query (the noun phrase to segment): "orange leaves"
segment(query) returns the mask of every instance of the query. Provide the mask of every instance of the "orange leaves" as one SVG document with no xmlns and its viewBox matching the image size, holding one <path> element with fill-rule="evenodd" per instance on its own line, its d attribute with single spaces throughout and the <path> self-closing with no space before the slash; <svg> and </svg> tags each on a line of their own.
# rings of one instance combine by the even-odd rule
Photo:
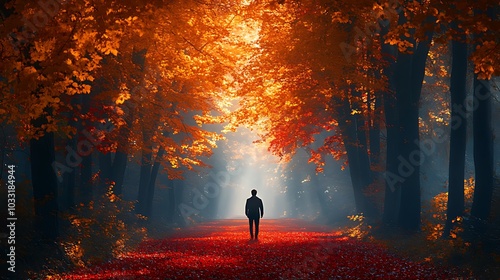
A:
<svg viewBox="0 0 500 280">
<path fill-rule="evenodd" d="M 53 38 L 46 41 L 35 41 L 34 45 L 35 45 L 31 52 L 31 58 L 33 62 L 35 62 L 40 61 L 38 62 L 44 61 L 50 58 L 51 54 L 51 53 L 54 49 L 56 40 Z"/>
<path fill-rule="evenodd" d="M 124 103 L 126 100 L 130 99 L 131 96 L 130 93 L 126 92 L 120 92 L 119 96 L 116 98 L 115 103 L 115 104 L 119 105 Z"/>
<path fill-rule="evenodd" d="M 495 69 L 498 61 L 500 57 L 499 52 L 500 47 L 498 43 L 493 41 L 484 41 L 482 44 L 477 46 L 475 51 L 472 56 L 472 60 L 474 63 L 474 73 L 478 75 L 478 79 L 489 80 L 493 75 L 497 76 L 499 73 L 499 69 Z"/>
</svg>

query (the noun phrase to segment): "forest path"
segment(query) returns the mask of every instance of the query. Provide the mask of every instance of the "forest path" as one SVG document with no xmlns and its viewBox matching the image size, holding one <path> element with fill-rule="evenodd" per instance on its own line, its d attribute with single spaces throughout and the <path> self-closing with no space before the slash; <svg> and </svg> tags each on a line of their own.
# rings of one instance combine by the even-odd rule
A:
<svg viewBox="0 0 500 280">
<path fill-rule="evenodd" d="M 149 240 L 144 242 L 134 251 L 108 263 L 77 271 L 65 276 L 64 279 L 454 279 L 451 272 L 426 264 L 417 263 L 402 259 L 389 253 L 382 247 L 343 236 L 341 232 L 298 220 L 286 219 L 273 220 L 261 219 L 259 242 L 249 241 L 248 220 L 218 220 L 179 230 L 167 238 L 159 240 Z"/>
</svg>

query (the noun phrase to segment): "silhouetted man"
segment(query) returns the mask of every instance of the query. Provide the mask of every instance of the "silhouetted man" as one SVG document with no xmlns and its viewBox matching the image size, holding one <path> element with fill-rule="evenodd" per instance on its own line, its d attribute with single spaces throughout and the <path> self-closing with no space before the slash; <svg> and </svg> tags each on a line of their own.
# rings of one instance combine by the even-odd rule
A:
<svg viewBox="0 0 500 280">
<path fill-rule="evenodd" d="M 262 216 L 263 218 L 263 213 L 264 213 L 262 200 L 256 196 L 257 192 L 254 188 L 251 192 L 252 196 L 252 197 L 248 198 L 246 202 L 245 209 L 245 214 L 249 219 L 250 235 L 252 240 L 254 236 L 253 231 L 253 225 L 255 222 L 255 240 L 259 239 L 258 238 L 259 228 L 259 221 Z"/>
</svg>

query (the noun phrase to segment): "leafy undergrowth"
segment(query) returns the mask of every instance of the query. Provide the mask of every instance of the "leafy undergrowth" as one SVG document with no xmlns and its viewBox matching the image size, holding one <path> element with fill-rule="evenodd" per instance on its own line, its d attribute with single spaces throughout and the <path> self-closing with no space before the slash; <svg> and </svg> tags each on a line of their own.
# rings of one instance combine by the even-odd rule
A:
<svg viewBox="0 0 500 280">
<path fill-rule="evenodd" d="M 187 229 L 179 230 L 169 237 L 161 240 L 149 240 L 144 242 L 133 252 L 125 254 L 111 262 L 75 271 L 69 274 L 51 276 L 52 279 L 225 279 L 452 279 L 458 276 L 456 272 L 422 263 L 412 262 L 390 254 L 382 247 L 372 243 L 364 242 L 345 236 L 340 231 L 331 231 L 326 228 L 296 220 L 270 220 L 262 219 L 261 224 L 261 231 L 258 242 L 249 241 L 248 225 L 245 220 L 225 220 L 206 223 Z"/>
</svg>

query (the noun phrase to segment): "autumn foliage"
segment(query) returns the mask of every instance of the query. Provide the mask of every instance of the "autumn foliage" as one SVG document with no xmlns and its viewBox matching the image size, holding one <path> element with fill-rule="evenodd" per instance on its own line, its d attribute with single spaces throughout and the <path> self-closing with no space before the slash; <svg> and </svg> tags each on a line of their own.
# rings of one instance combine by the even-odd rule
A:
<svg viewBox="0 0 500 280">
<path fill-rule="evenodd" d="M 26 151 L 25 166 L 32 189 L 35 226 L 46 243 L 53 244 L 63 235 L 58 230 L 73 232 L 74 240 L 64 240 L 66 248 L 77 256 L 73 263 L 92 262 L 83 249 L 90 236 L 102 229 L 104 244 L 112 246 L 103 259 L 119 251 L 128 230 L 119 214 L 129 213 L 129 218 L 150 221 L 158 174 L 164 171 L 168 176 L 167 188 L 173 190 L 173 180 L 183 180 L 188 172 L 209 168 L 208 159 L 225 135 L 245 126 L 255 132 L 271 153 L 287 163 L 304 150 L 317 173 L 328 172 L 326 161 L 331 158 L 343 162 L 342 169 L 349 173 L 355 206 L 349 218 L 363 225 L 352 229 L 352 235 L 364 235 L 369 221 L 380 220 L 384 223 L 416 234 L 422 227 L 422 189 L 421 162 L 410 164 L 411 172 L 401 172 L 401 162 L 422 157 L 422 143 L 436 136 L 439 129 L 453 135 L 452 140 L 441 142 L 432 156 L 449 156 L 443 152 L 449 146 L 451 158 L 459 158 L 458 172 L 450 171 L 449 192 L 433 199 L 438 207 L 430 238 L 436 241 L 445 220 L 443 208 L 451 209 L 443 228 L 455 238 L 457 233 L 452 224 L 469 214 L 464 198 L 473 199 L 471 214 L 483 223 L 476 226 L 483 231 L 491 212 L 494 176 L 491 79 L 499 74 L 498 4 L 491 1 L 430 1 L 260 0 L 250 1 L 228 0 L 146 1 L 90 0 L 42 1 L 12 0 L 2 4 L 0 18 L 0 125 L 2 136 L 1 160 L 12 157 L 18 149 Z M 280 265 L 301 261 L 297 256 L 318 245 L 297 234 L 291 235 L 302 243 L 288 247 L 290 239 L 275 223 L 276 236 L 252 247 L 239 241 L 240 235 L 229 230 L 220 232 L 227 241 L 205 237 L 209 245 L 181 236 L 181 249 L 175 239 L 145 242 L 135 256 L 123 254 L 120 262 L 131 270 L 118 272 L 114 263 L 98 268 L 108 272 L 86 271 L 70 277 L 113 277 L 142 272 L 155 277 L 173 277 L 176 270 L 184 277 L 196 272 L 213 278 L 218 273 L 229 276 L 233 272 L 253 274 L 240 269 L 242 248 L 270 250 L 262 256 L 276 261 L 258 276 L 274 277 L 291 269 Z M 403 261 L 388 255 L 379 248 L 332 235 L 308 232 L 306 238 L 332 238 L 336 245 L 349 246 L 356 258 L 376 263 L 374 269 L 359 265 L 362 261 L 348 262 L 345 253 L 325 256 L 317 267 L 321 277 L 330 277 L 334 268 L 343 275 L 393 277 L 392 270 L 397 270 L 403 278 L 418 277 L 418 272 L 433 278 L 445 275 L 424 266 Z M 463 177 L 467 133 L 465 116 L 459 132 L 453 127 L 457 105 L 465 105 L 466 90 L 472 96 L 474 140 L 475 187 L 464 188 Z M 132 163 L 139 167 L 137 193 L 130 204 L 123 200 L 126 174 Z M 138 260 L 154 263 L 164 261 L 169 264 L 157 271 L 147 268 L 137 269 Z M 229 244 L 214 256 L 206 253 L 225 242 Z M 245 158 L 244 147 L 233 148 L 235 158 Z M 373 258 L 359 252 L 368 247 L 381 258 Z M 179 253 L 177 249 L 195 250 L 195 255 Z M 323 186 L 314 186 L 321 202 Z M 176 193 L 172 191 L 172 209 L 176 208 Z M 72 227 L 58 224 L 63 216 Z M 250 261 L 245 264 L 251 268 L 263 264 Z M 381 263 L 381 259 L 396 264 L 392 268 Z M 201 263 L 203 268 L 193 269 L 193 263 Z M 302 277 L 298 270 L 289 277 Z M 157 253 L 152 245 L 165 251 Z M 212 234 L 208 229 L 198 234 Z"/>
</svg>

